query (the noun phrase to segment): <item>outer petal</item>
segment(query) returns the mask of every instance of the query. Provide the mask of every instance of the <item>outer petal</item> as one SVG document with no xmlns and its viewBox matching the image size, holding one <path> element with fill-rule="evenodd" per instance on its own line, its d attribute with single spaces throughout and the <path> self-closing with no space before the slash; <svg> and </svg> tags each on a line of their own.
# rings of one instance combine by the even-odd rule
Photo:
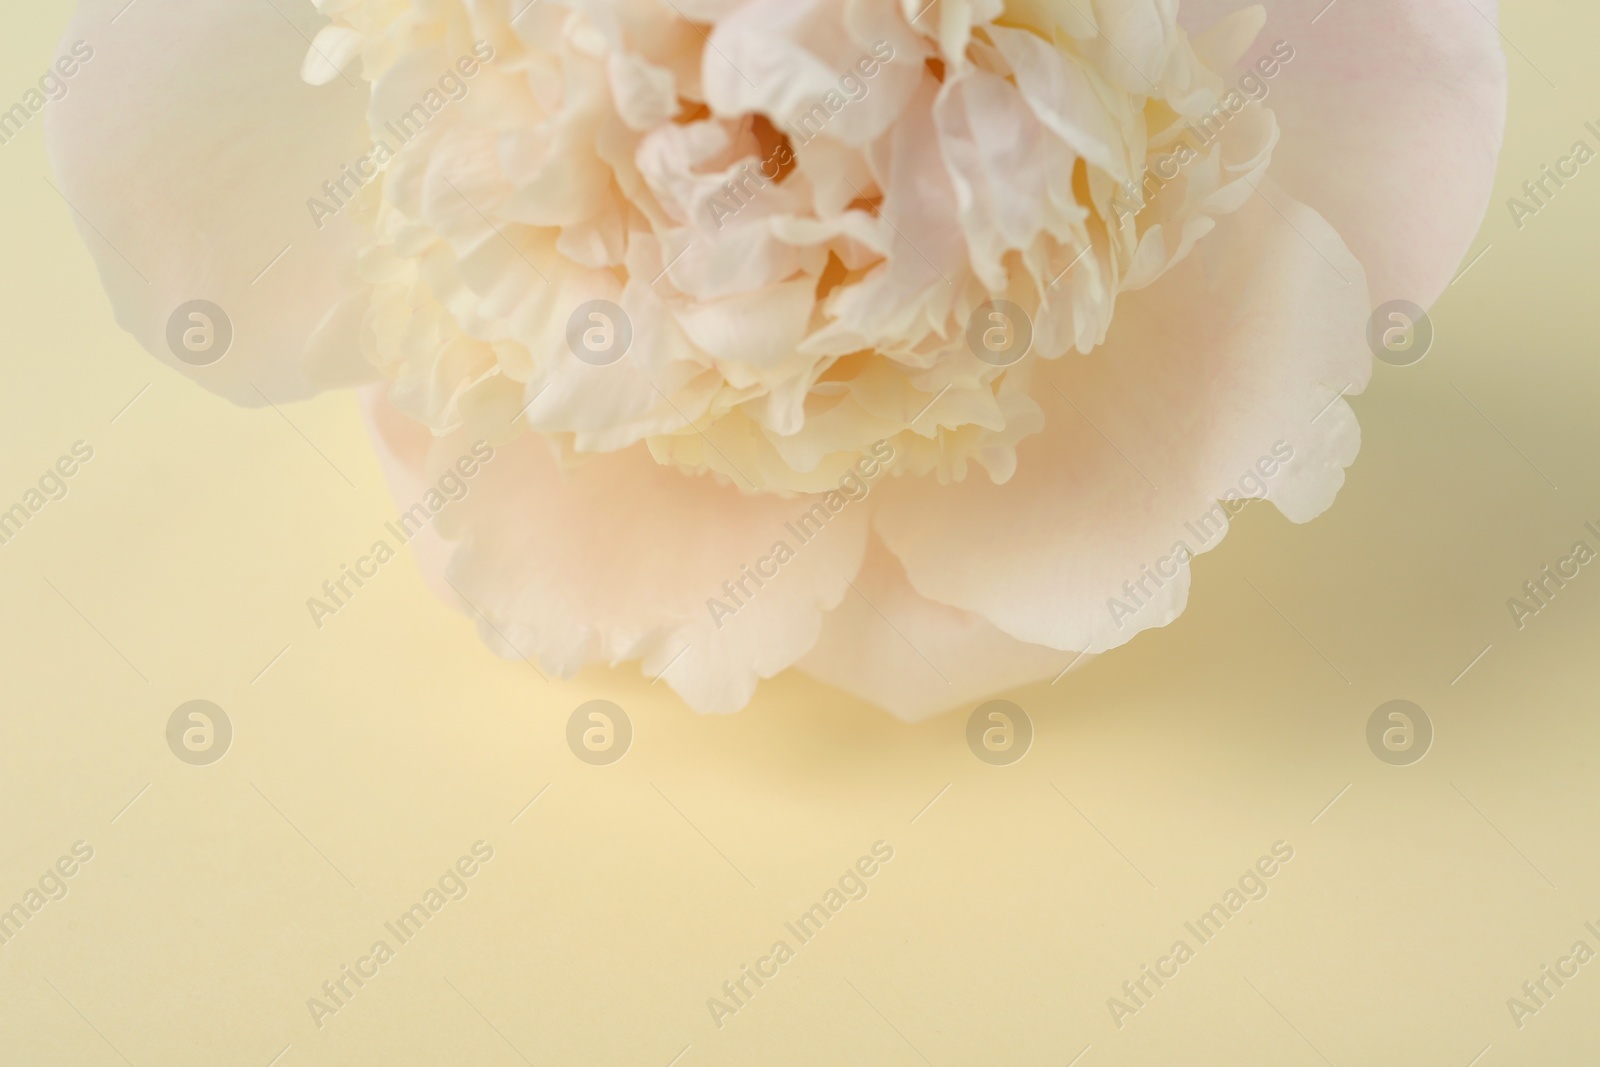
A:
<svg viewBox="0 0 1600 1067">
<path fill-rule="evenodd" d="M 1489 199 L 1505 122 L 1507 86 L 1505 60 L 1496 29 L 1497 0 L 1364 0 L 1327 5 L 1327 0 L 1284 0 L 1270 5 L 1266 26 L 1238 67 L 1239 73 L 1284 40 L 1294 55 L 1270 81 L 1266 104 L 1276 112 L 1282 134 L 1271 173 L 1290 193 L 1325 216 L 1366 268 L 1374 304 L 1402 297 L 1426 307 L 1444 290 L 1479 228 Z M 1227 12 L 1252 5 L 1244 0 L 1184 0 L 1180 18 L 1191 32 L 1203 31 Z"/>
<path fill-rule="evenodd" d="M 747 704 L 759 679 L 777 674 L 803 656 L 817 640 L 824 611 L 838 604 L 860 565 L 867 538 L 867 504 L 847 503 L 804 541 L 790 526 L 824 499 L 750 495 L 655 464 L 643 446 L 594 458 L 575 469 L 563 470 L 542 440 L 525 433 L 503 445 L 473 474 L 465 497 L 439 511 L 438 531 L 453 544 L 443 578 L 479 614 L 483 639 L 504 655 L 534 657 L 547 669 L 568 676 L 586 665 L 640 659 L 645 673 L 663 678 L 697 711 L 732 712 Z M 403 509 L 418 499 L 414 494 L 471 449 L 472 442 L 457 435 L 429 441 L 426 428 L 382 410 L 386 402 L 369 397 L 369 424 L 390 467 L 391 486 Z M 772 559 L 776 543 L 786 543 L 790 558 L 780 564 Z M 753 571 L 777 572 L 756 585 Z M 712 612 L 713 598 L 729 610 Z"/>
<path fill-rule="evenodd" d="M 922 598 L 910 585 L 899 562 L 874 539 L 853 591 L 827 617 L 817 645 L 798 665 L 801 670 L 882 707 L 903 720 L 916 721 L 973 700 L 1061 673 L 1089 662 L 1090 656 L 1017 642 L 977 615 Z"/>
<path fill-rule="evenodd" d="M 1372 362 L 1361 335 L 1369 307 L 1360 267 L 1316 214 L 1263 183 L 1261 192 L 1161 281 L 1120 301 L 1107 343 L 1091 354 L 1040 365 L 1048 428 L 1020 445 L 1016 475 L 1002 486 L 977 477 L 946 487 L 903 479 L 885 487 L 874 528 L 904 565 L 913 588 L 925 597 L 979 614 L 1016 639 L 1057 648 L 1102 651 L 1177 616 L 1186 599 L 1189 569 L 1179 544 L 1192 556 L 1216 544 L 1228 525 L 1219 498 L 1266 496 L 1294 521 L 1306 521 L 1330 504 L 1360 444 L 1355 418 L 1338 394 L 1361 390 Z"/>
<path fill-rule="evenodd" d="M 123 2 L 85 0 L 63 40 L 88 42 L 95 52 L 71 82 L 71 93 L 51 109 L 47 137 L 57 179 L 99 268 L 119 323 L 155 356 L 236 403 L 280 402 L 369 376 L 357 342 L 366 300 L 353 275 L 361 236 L 347 210 L 317 227 L 306 202 L 365 150 L 365 91 L 337 76 L 320 88 L 302 83 L 299 72 L 318 19 L 304 0 L 218 4 L 212 0 L 141 0 L 110 24 Z M 197 298 L 218 304 L 232 320 L 233 344 L 219 362 L 198 368 L 179 361 L 167 347 L 167 323 L 176 308 Z"/>
<path fill-rule="evenodd" d="M 424 426 L 397 410 L 387 399 L 387 385 L 377 384 L 364 387 L 359 393 L 362 412 L 390 490 L 402 513 L 424 498 L 433 481 L 443 473 L 437 466 L 456 457 L 437 459 L 431 456 L 435 439 Z M 408 543 L 424 579 L 436 595 L 447 601 L 457 599 L 445 578 L 451 548 L 431 523 L 418 528 Z"/>
</svg>

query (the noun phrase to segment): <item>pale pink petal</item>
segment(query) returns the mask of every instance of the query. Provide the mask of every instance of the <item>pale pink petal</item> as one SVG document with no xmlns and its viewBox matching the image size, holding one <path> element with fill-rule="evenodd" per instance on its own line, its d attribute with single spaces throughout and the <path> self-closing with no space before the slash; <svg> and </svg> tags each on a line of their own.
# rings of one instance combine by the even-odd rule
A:
<svg viewBox="0 0 1600 1067">
<path fill-rule="evenodd" d="M 392 496 L 402 512 L 421 500 L 443 472 L 441 465 L 458 457 L 432 455 L 435 439 L 426 427 L 397 410 L 387 399 L 388 384 L 378 383 L 363 387 L 358 393 L 362 413 Z M 453 601 L 457 598 L 445 578 L 451 547 L 431 523 L 422 526 L 407 543 L 422 575 L 432 592 L 442 600 Z"/>
<path fill-rule="evenodd" d="M 1282 0 L 1270 7 L 1265 28 L 1235 69 L 1233 80 L 1256 61 L 1272 59 L 1275 42 L 1283 42 L 1294 58 L 1274 65 L 1265 104 L 1275 110 L 1281 134 L 1270 172 L 1291 194 L 1325 216 L 1365 267 L 1374 304 L 1402 298 L 1427 308 L 1450 282 L 1479 229 L 1487 205 L 1504 130 L 1507 86 L 1505 56 L 1496 30 L 1497 0 L 1339 0 Z M 1193 33 L 1248 4 L 1234 0 L 1185 0 L 1179 16 Z"/>
<path fill-rule="evenodd" d="M 1107 343 L 1090 354 L 1041 364 L 1040 400 L 1050 419 L 1044 432 L 1021 443 L 1015 475 L 1003 486 L 980 477 L 942 486 L 901 478 L 885 487 L 873 523 L 922 596 L 979 614 L 1019 641 L 1098 653 L 1175 617 L 1186 601 L 1190 567 L 1173 556 L 1179 542 L 1196 554 L 1216 545 L 1227 523 L 1214 509 L 1223 496 L 1265 496 L 1294 521 L 1307 521 L 1330 504 L 1359 445 L 1359 428 L 1339 393 L 1361 390 L 1371 370 L 1362 330 L 1368 307 L 1361 269 L 1320 217 L 1264 183 L 1263 193 L 1223 221 L 1197 252 L 1157 284 L 1120 301 Z M 1292 462 L 1274 463 L 1274 448 L 1293 450 Z M 1136 610 L 1127 614 L 1111 610 L 1113 598 Z"/>
<path fill-rule="evenodd" d="M 1048 678 L 1088 662 L 1087 655 L 1027 644 L 1011 638 L 977 615 L 928 600 L 911 588 L 898 561 L 874 539 L 853 589 L 827 617 L 817 645 L 797 666 L 808 674 L 888 710 L 901 719 L 913 721 L 1031 682 Z"/>
<path fill-rule="evenodd" d="M 48 142 L 57 180 L 96 263 L 120 325 L 154 355 L 218 394 L 249 406 L 292 399 L 371 376 L 357 341 L 366 299 L 355 278 L 356 252 L 366 239 L 347 211 L 316 221 L 306 203 L 367 148 L 363 118 L 367 92 L 336 75 L 319 88 L 301 81 L 300 68 L 321 20 L 306 3 L 225 3 L 202 0 L 143 0 L 109 25 L 124 3 L 83 3 L 62 40 L 89 42 L 95 53 L 72 80 L 70 94 L 49 110 Z M 197 368 L 179 360 L 166 343 L 168 320 L 179 306 L 199 298 L 220 306 L 232 322 L 233 345 L 218 362 Z"/>
<path fill-rule="evenodd" d="M 590 459 L 574 469 L 562 470 L 543 440 L 524 435 L 494 447 L 494 455 L 469 479 L 467 496 L 439 513 L 438 529 L 452 543 L 443 579 L 479 620 L 483 639 L 503 654 L 529 658 L 547 672 L 567 676 L 587 665 L 640 660 L 644 673 L 660 677 L 700 712 L 732 712 L 747 704 L 758 682 L 792 665 L 815 644 L 824 612 L 840 603 L 860 565 L 867 538 L 868 504 L 857 500 L 829 512 L 825 497 L 755 496 L 656 464 L 641 447 Z M 379 440 L 397 502 L 406 508 L 437 471 L 471 451 L 472 441 L 459 434 L 434 439 L 383 412 L 381 399 L 369 402 L 369 426 Z M 816 520 L 797 533 L 800 516 L 821 505 L 828 521 Z M 793 553 L 785 563 L 771 559 L 780 541 Z M 759 580 L 749 575 L 760 570 L 776 574 Z"/>
</svg>

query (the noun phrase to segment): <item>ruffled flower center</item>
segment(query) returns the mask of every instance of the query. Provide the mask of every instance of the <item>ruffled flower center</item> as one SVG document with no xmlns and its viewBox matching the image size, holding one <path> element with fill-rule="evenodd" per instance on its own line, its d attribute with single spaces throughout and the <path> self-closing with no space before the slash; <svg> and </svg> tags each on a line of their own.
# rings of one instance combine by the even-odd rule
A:
<svg viewBox="0 0 1600 1067">
<path fill-rule="evenodd" d="M 1017 442 L 1043 428 L 1050 360 L 1090 352 L 1107 336 L 1119 293 L 1151 284 L 1252 193 L 1277 138 L 1263 77 L 1230 86 L 1221 73 L 1252 43 L 1261 16 L 1245 12 L 1195 42 L 1177 25 L 1175 0 L 934 0 L 745 0 L 516 0 L 512 1 L 319 0 L 333 22 L 317 36 L 303 72 L 312 82 L 359 74 L 371 82 L 370 142 L 360 189 L 342 189 L 325 206 L 369 219 L 375 238 L 362 266 L 375 291 L 365 354 L 394 379 L 396 405 L 440 432 L 466 424 L 499 438 L 523 426 L 546 436 L 567 459 L 643 445 L 658 461 L 762 493 L 828 489 L 880 440 L 894 445 L 894 473 L 964 479 L 974 463 L 999 482 L 1013 474 Z"/>
</svg>

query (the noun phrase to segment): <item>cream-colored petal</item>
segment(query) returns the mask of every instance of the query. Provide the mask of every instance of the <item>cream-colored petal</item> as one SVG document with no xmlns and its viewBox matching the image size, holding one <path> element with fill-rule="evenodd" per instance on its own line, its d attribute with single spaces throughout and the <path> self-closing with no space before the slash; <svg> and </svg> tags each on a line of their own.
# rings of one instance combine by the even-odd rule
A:
<svg viewBox="0 0 1600 1067">
<path fill-rule="evenodd" d="M 719 115 L 731 116 L 760 111 L 803 139 L 818 132 L 853 145 L 864 145 L 880 136 L 896 118 L 920 83 L 926 44 L 901 21 L 889 17 L 892 6 L 887 0 L 859 0 L 848 18 L 843 0 L 748 0 L 713 30 L 704 59 L 703 76 L 708 102 Z"/>
<path fill-rule="evenodd" d="M 300 80 L 300 66 L 320 20 L 303 0 L 279 3 L 213 3 L 208 0 L 143 0 L 106 29 L 122 4 L 85 0 L 63 38 L 95 42 L 94 56 L 74 76 L 71 93 L 48 112 L 48 142 L 57 180 L 97 266 L 120 325 L 155 356 L 215 392 L 246 405 L 285 401 L 372 376 L 357 339 L 365 299 L 355 274 L 357 250 L 371 237 L 354 221 L 355 206 L 317 220 L 307 203 L 314 197 L 329 203 L 323 183 L 341 180 L 341 169 L 369 149 L 363 124 L 366 90 L 339 78 L 317 88 Z M 196 299 L 218 304 L 232 323 L 232 347 L 215 363 L 198 367 L 179 360 L 167 343 L 168 321 L 180 306 Z"/>
</svg>

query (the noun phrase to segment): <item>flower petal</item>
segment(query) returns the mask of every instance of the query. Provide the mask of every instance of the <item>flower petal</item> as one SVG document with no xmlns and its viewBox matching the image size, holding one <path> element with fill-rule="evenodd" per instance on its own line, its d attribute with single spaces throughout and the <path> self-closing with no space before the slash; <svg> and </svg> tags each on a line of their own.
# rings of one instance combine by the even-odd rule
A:
<svg viewBox="0 0 1600 1067">
<path fill-rule="evenodd" d="M 849 6 L 837 0 L 749 0 L 718 22 L 709 39 L 703 75 L 708 104 L 718 115 L 735 116 L 758 111 L 805 139 L 825 128 L 827 135 L 853 145 L 865 145 L 883 134 L 920 84 L 925 43 L 894 14 L 888 0 L 858 0 Z"/>
<path fill-rule="evenodd" d="M 1290 193 L 1326 218 L 1365 267 L 1374 304 L 1404 298 L 1427 308 L 1447 286 L 1480 227 L 1489 198 L 1505 124 L 1507 88 L 1505 59 L 1496 30 L 1497 0 L 1366 0 L 1328 5 L 1326 0 L 1284 0 L 1270 7 L 1266 26 L 1235 72 L 1271 55 L 1274 43 L 1284 41 L 1294 57 L 1276 66 L 1265 102 L 1277 115 L 1282 137 L 1273 157 L 1272 174 Z M 1185 0 L 1181 19 L 1192 32 L 1205 29 L 1230 12 L 1251 5 L 1240 0 Z"/>
<path fill-rule="evenodd" d="M 867 505 L 847 502 L 831 513 L 824 497 L 755 496 L 656 464 L 642 447 L 591 458 L 576 468 L 563 469 L 543 440 L 524 434 L 507 443 L 493 443 L 493 457 L 478 467 L 463 498 L 438 511 L 438 530 L 453 546 L 443 577 L 479 618 L 483 639 L 503 655 L 534 658 L 545 669 L 567 676 L 589 664 L 641 660 L 644 673 L 661 676 L 697 711 L 732 712 L 747 704 L 760 678 L 774 676 L 804 655 L 816 641 L 824 614 L 845 596 L 866 548 Z M 422 426 L 369 410 L 369 425 L 381 445 L 397 500 L 407 508 L 420 488 L 473 447 L 463 434 L 432 439 Z M 800 517 L 819 507 L 822 515 L 801 528 Z M 782 563 L 773 559 L 779 542 L 787 546 Z"/>
<path fill-rule="evenodd" d="M 1215 503 L 1221 498 L 1266 496 L 1293 521 L 1306 521 L 1329 505 L 1358 449 L 1359 431 L 1341 393 L 1361 390 L 1372 362 L 1362 340 L 1368 305 L 1360 267 L 1317 215 L 1264 182 L 1259 195 L 1224 220 L 1198 250 L 1153 287 L 1123 297 L 1106 344 L 1089 355 L 1041 363 L 1048 426 L 1019 446 L 1016 474 L 1003 486 L 978 477 L 944 487 L 901 478 L 886 486 L 873 524 L 922 596 L 979 614 L 1019 641 L 1098 653 L 1176 617 L 1186 600 L 1189 575 L 1186 557 L 1215 546 L 1226 529 L 1229 510 Z"/>
<path fill-rule="evenodd" d="M 429 481 L 443 473 L 436 465 L 441 461 L 430 455 L 435 440 L 426 427 L 400 412 L 387 400 L 388 385 L 379 382 L 362 388 L 358 394 L 362 413 L 384 474 L 394 498 L 403 510 L 422 500 L 431 486 Z M 433 524 L 423 523 L 407 543 L 428 586 L 441 599 L 452 600 L 455 596 L 444 577 L 451 549 Z"/>
<path fill-rule="evenodd" d="M 874 538 L 852 592 L 826 617 L 819 642 L 797 666 L 810 675 L 880 706 L 905 721 L 918 721 L 940 712 L 1027 683 L 1055 676 L 1064 670 L 1088 662 L 1089 656 L 1018 642 L 976 615 L 929 600 L 914 591 L 897 560 Z"/>
<path fill-rule="evenodd" d="M 154 355 L 222 396 L 249 405 L 289 400 L 372 376 L 357 341 L 366 299 L 355 279 L 356 252 L 364 239 L 347 209 L 317 225 L 306 203 L 365 150 L 365 90 L 336 76 L 322 88 L 306 85 L 299 72 L 317 22 L 309 4 L 234 3 L 219 4 L 203 0 L 143 0 L 108 27 L 121 3 L 82 3 L 64 39 L 103 43 L 75 77 L 70 95 L 51 108 L 47 139 L 56 175 L 97 265 L 120 324 Z M 212 301 L 231 319 L 232 344 L 218 362 L 198 367 L 179 360 L 167 345 L 168 320 L 181 305 L 196 299 Z"/>
</svg>

